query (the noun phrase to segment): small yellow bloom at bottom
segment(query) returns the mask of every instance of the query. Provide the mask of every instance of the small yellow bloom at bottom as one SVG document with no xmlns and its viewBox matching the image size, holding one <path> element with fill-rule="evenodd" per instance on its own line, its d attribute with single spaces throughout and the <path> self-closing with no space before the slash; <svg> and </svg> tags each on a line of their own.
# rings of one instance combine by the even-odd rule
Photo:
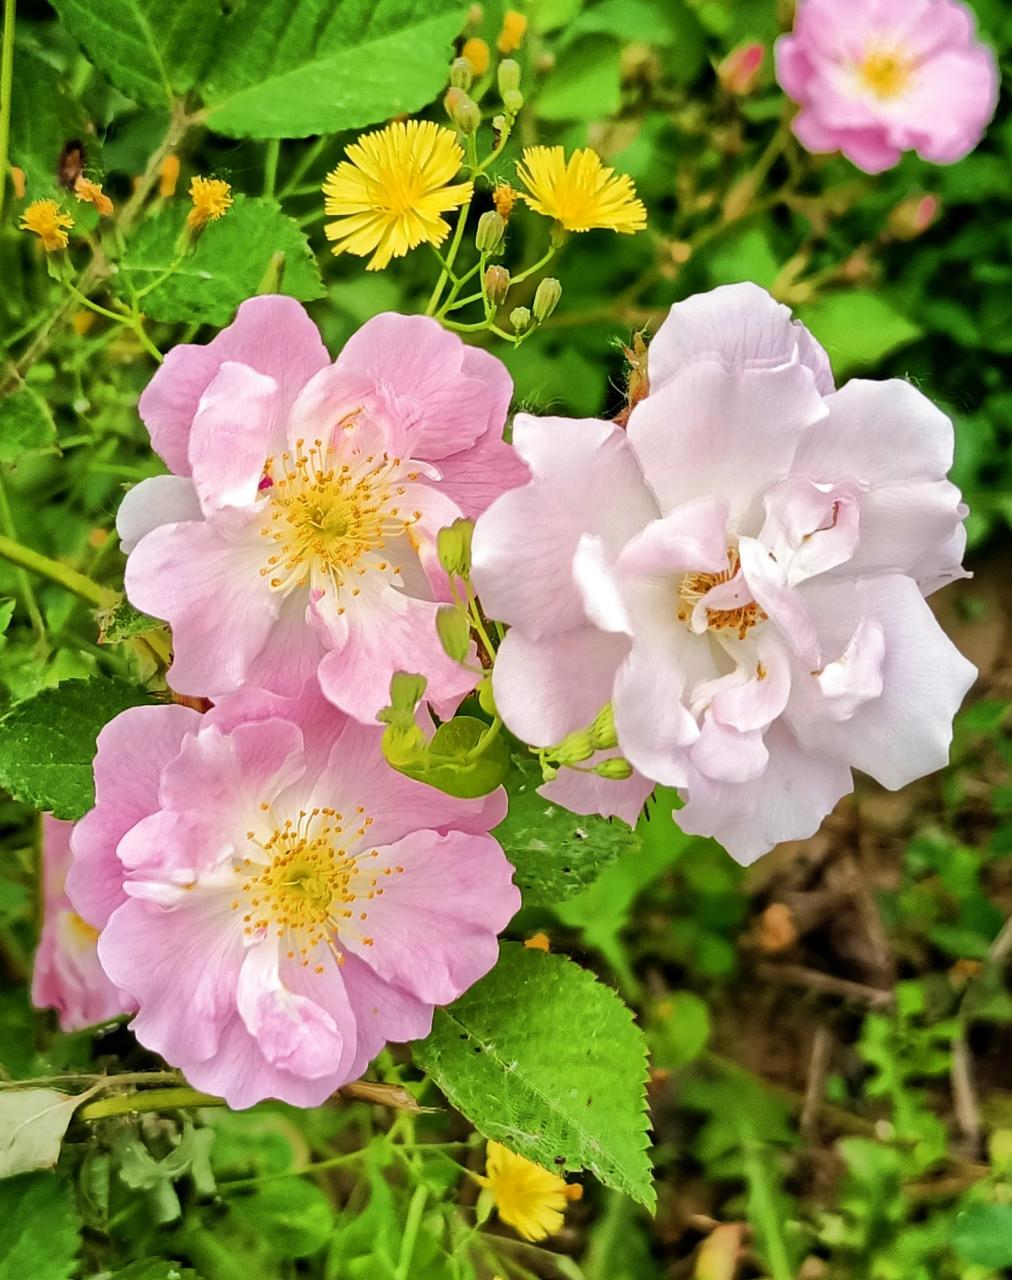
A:
<svg viewBox="0 0 1012 1280">
<path fill-rule="evenodd" d="M 209 221 L 216 221 L 225 214 L 233 202 L 230 185 L 225 180 L 195 176 L 191 180 L 189 193 L 193 202 L 193 207 L 187 217 L 187 226 L 194 229 L 202 227 Z"/>
<path fill-rule="evenodd" d="M 28 231 L 38 236 L 47 252 L 53 252 L 66 248 L 69 242 L 66 232 L 75 225 L 72 217 L 63 211 L 53 199 L 39 199 L 32 202 L 23 212 L 19 225 L 22 230 Z"/>
<path fill-rule="evenodd" d="M 563 1178 L 512 1152 L 500 1144 L 489 1141 L 486 1151 L 486 1175 L 476 1180 L 492 1194 L 499 1218 L 515 1229 L 520 1236 L 531 1241 L 537 1241 L 558 1233 L 564 1225 L 564 1212 L 568 1202 L 582 1198 L 582 1185 L 567 1184 Z"/>
</svg>

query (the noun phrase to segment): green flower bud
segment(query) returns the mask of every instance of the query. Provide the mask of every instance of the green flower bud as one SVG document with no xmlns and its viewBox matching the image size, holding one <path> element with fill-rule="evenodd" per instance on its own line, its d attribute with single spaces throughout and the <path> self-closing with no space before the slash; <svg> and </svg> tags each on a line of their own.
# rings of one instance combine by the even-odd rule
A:
<svg viewBox="0 0 1012 1280">
<path fill-rule="evenodd" d="M 516 307 L 510 314 L 510 322 L 515 332 L 519 334 L 523 332 L 529 327 L 531 320 L 531 311 L 526 307 Z"/>
<path fill-rule="evenodd" d="M 492 265 L 486 270 L 483 282 L 484 291 L 490 302 L 497 306 L 504 302 L 510 288 L 511 278 L 508 269 L 499 265 Z"/>
<path fill-rule="evenodd" d="M 440 530 L 437 535 L 437 552 L 440 564 L 447 573 L 466 578 L 470 574 L 471 562 L 471 541 L 475 522 L 465 518 L 458 518 L 451 525 Z"/>
<path fill-rule="evenodd" d="M 502 244 L 507 224 L 496 210 L 489 210 L 481 215 L 478 222 L 475 238 L 476 247 L 481 253 L 492 254 L 498 251 Z"/>
<path fill-rule="evenodd" d="M 558 777 L 559 770 L 555 767 L 547 764 L 542 765 L 542 771 L 543 781 L 546 783 L 553 781 Z"/>
<path fill-rule="evenodd" d="M 497 713 L 493 692 L 491 673 L 484 675 L 476 688 L 480 707 L 488 715 L 494 717 Z"/>
<path fill-rule="evenodd" d="M 510 90 L 503 94 L 503 104 L 509 116 L 516 116 L 524 105 L 524 98 L 522 93 L 518 90 Z"/>
<path fill-rule="evenodd" d="M 608 703 L 595 717 L 590 727 L 590 732 L 596 749 L 609 749 L 617 746 L 617 740 L 612 703 Z"/>
<path fill-rule="evenodd" d="M 444 604 L 436 611 L 436 629 L 445 653 L 455 662 L 464 662 L 470 646 L 470 624 L 466 613 L 456 605 Z"/>
<path fill-rule="evenodd" d="M 592 771 L 602 777 L 614 780 L 625 780 L 631 777 L 633 773 L 633 769 L 630 763 L 622 757 L 613 757 L 600 762 Z"/>
<path fill-rule="evenodd" d="M 516 60 L 508 58 L 502 60 L 498 66 L 497 77 L 499 91 L 502 98 L 509 92 L 519 91 L 521 80 L 521 69 L 519 64 Z"/>
<path fill-rule="evenodd" d="M 416 762 L 425 756 L 428 744 L 422 731 L 415 723 L 408 726 L 390 726 L 384 731 L 381 741 L 381 746 L 385 759 L 395 768 L 401 768 Z"/>
<path fill-rule="evenodd" d="M 577 730 L 567 735 L 551 754 L 561 765 L 570 765 L 579 763 L 591 757 L 596 749 L 589 730 Z"/>
<path fill-rule="evenodd" d="M 427 684 L 427 679 L 423 675 L 398 672 L 392 676 L 390 686 L 390 694 L 391 706 L 396 710 L 408 710 L 412 711 L 424 695 Z"/>
<path fill-rule="evenodd" d="M 470 89 L 473 81 L 473 69 L 468 59 L 463 57 L 457 57 L 451 65 L 450 76 L 450 84 L 455 88 L 460 89 L 466 92 Z"/>
<path fill-rule="evenodd" d="M 475 134 L 481 122 L 481 111 L 475 102 L 461 90 L 452 103 L 451 118 L 461 133 L 468 135 Z"/>
<path fill-rule="evenodd" d="M 546 320 L 554 311 L 562 295 L 562 286 L 558 280 L 547 276 L 538 284 L 533 303 L 533 315 L 540 322 Z"/>
</svg>

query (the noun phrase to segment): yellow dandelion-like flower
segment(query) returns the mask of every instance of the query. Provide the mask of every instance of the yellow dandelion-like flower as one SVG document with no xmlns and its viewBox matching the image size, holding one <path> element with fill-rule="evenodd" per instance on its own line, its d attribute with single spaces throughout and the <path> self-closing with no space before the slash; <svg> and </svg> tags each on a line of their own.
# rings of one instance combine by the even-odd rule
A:
<svg viewBox="0 0 1012 1280">
<path fill-rule="evenodd" d="M 576 150 L 567 161 L 562 147 L 533 146 L 525 149 L 516 170 L 528 193 L 522 197 L 535 212 L 554 219 L 567 231 L 582 232 L 597 228 L 606 228 L 625 234 L 632 234 L 646 227 L 646 208 L 637 197 L 632 179 L 603 165 L 598 155 L 591 148 Z"/>
<path fill-rule="evenodd" d="M 114 210 L 113 202 L 103 191 L 101 185 L 90 180 L 81 175 L 77 177 L 74 186 L 74 193 L 79 200 L 93 204 L 97 210 L 100 216 L 110 216 Z"/>
<path fill-rule="evenodd" d="M 515 10 L 507 10 L 504 15 L 502 28 L 497 39 L 497 47 L 501 53 L 506 54 L 512 53 L 520 47 L 527 29 L 528 21 L 525 15 Z"/>
<path fill-rule="evenodd" d="M 66 248 L 69 242 L 66 232 L 75 225 L 72 217 L 63 211 L 53 199 L 36 199 L 24 210 L 19 225 L 22 230 L 28 231 L 38 236 L 47 252 L 53 252 Z"/>
<path fill-rule="evenodd" d="M 582 1185 L 567 1184 L 563 1178 L 512 1152 L 500 1144 L 489 1141 L 486 1150 L 486 1175 L 475 1179 L 491 1192 L 500 1218 L 527 1240 L 537 1241 L 558 1233 L 564 1225 L 564 1213 L 567 1203 L 582 1198 Z"/>
<path fill-rule="evenodd" d="M 224 215 L 233 203 L 230 185 L 225 180 L 195 176 L 191 180 L 189 193 L 194 205 L 187 217 L 187 226 L 193 229 L 199 229 L 210 221 L 216 221 Z"/>
<path fill-rule="evenodd" d="M 466 203 L 472 195 L 471 181 L 449 185 L 462 166 L 463 152 L 453 131 L 429 121 L 397 122 L 360 138 L 346 149 L 347 158 L 324 181 L 325 211 L 338 219 L 326 226 L 327 237 L 334 242 L 333 253 L 372 254 L 366 270 L 379 270 L 424 242 L 438 247 L 449 233 L 449 224 L 441 215 Z"/>
</svg>

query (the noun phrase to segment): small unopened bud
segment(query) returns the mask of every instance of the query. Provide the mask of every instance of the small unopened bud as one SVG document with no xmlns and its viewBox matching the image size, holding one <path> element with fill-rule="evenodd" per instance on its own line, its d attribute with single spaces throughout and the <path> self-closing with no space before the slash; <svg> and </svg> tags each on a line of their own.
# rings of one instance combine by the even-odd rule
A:
<svg viewBox="0 0 1012 1280">
<path fill-rule="evenodd" d="M 441 566 L 448 573 L 464 577 L 469 576 L 471 565 L 471 542 L 474 525 L 472 520 L 461 517 L 454 520 L 452 524 L 439 530 L 437 537 L 437 553 Z"/>
<path fill-rule="evenodd" d="M 526 307 L 521 306 L 513 309 L 510 315 L 510 322 L 515 332 L 520 333 L 524 332 L 529 326 L 531 322 L 531 311 Z"/>
<path fill-rule="evenodd" d="M 492 126 L 497 136 L 501 135 L 507 129 L 507 120 L 505 115 L 501 114 L 496 114 L 492 120 Z"/>
<path fill-rule="evenodd" d="M 493 265 L 486 270 L 483 283 L 485 295 L 491 303 L 497 306 L 502 304 L 505 300 L 509 290 L 511 281 L 510 273 L 505 267 L 498 265 Z"/>
<path fill-rule="evenodd" d="M 478 37 L 472 37 L 465 41 L 461 53 L 461 57 L 467 60 L 475 77 L 483 76 L 487 71 L 490 65 L 491 57 L 489 47 L 485 40 Z"/>
<path fill-rule="evenodd" d="M 503 104 L 509 116 L 515 117 L 524 105 L 524 98 L 522 93 L 518 90 L 509 90 L 503 96 Z"/>
<path fill-rule="evenodd" d="M 497 81 L 500 94 L 503 97 L 506 93 L 519 91 L 521 80 L 521 69 L 519 63 L 512 59 L 507 58 L 500 62 L 497 72 Z"/>
<path fill-rule="evenodd" d="M 478 222 L 475 238 L 476 247 L 482 254 L 493 254 L 501 247 L 506 228 L 506 222 L 496 210 L 489 210 L 482 214 Z"/>
<path fill-rule="evenodd" d="M 477 694 L 480 708 L 488 715 L 494 717 L 497 713 L 492 684 L 491 674 L 489 673 L 482 678 L 477 687 Z"/>
<path fill-rule="evenodd" d="M 426 678 L 422 675 L 403 672 L 397 672 L 391 677 L 390 688 L 391 706 L 398 710 L 413 710 L 424 694 L 427 684 Z"/>
<path fill-rule="evenodd" d="M 441 606 L 436 613 L 436 629 L 444 651 L 455 662 L 464 662 L 470 645 L 470 625 L 466 613 L 456 605 L 447 604 Z"/>
<path fill-rule="evenodd" d="M 890 212 L 887 223 L 888 230 L 896 237 L 903 240 L 911 240 L 922 234 L 935 220 L 939 212 L 940 202 L 937 196 L 929 194 L 920 196 L 914 195 L 907 197 Z"/>
<path fill-rule="evenodd" d="M 727 92 L 740 96 L 745 96 L 753 92 L 757 84 L 765 58 L 765 47 L 759 42 L 749 42 L 737 47 L 718 64 L 716 72 L 720 84 Z"/>
<path fill-rule="evenodd" d="M 564 765 L 570 765 L 579 763 L 588 759 L 594 754 L 595 749 L 592 737 L 588 730 L 577 730 L 567 735 L 551 753 L 558 763 Z"/>
<path fill-rule="evenodd" d="M 596 749 L 609 749 L 617 746 L 617 739 L 615 727 L 613 706 L 608 702 L 594 719 L 590 727 L 590 732 Z"/>
<path fill-rule="evenodd" d="M 466 92 L 471 88 L 474 73 L 470 60 L 465 57 L 457 57 L 451 65 L 450 76 L 450 83 L 452 87 L 457 88 Z"/>
<path fill-rule="evenodd" d="M 546 277 L 538 285 L 533 302 L 533 313 L 536 320 L 543 323 L 554 311 L 562 295 L 562 286 L 556 278 Z"/>
<path fill-rule="evenodd" d="M 497 47 L 501 53 L 508 54 L 519 48 L 523 40 L 528 24 L 526 16 L 518 11 L 510 9 L 505 12 L 503 19 L 503 24 L 497 40 Z"/>
<path fill-rule="evenodd" d="M 453 121 L 461 133 L 468 135 L 475 134 L 481 122 L 481 111 L 477 104 L 464 92 L 459 90 L 460 96 L 455 101 L 451 116 Z"/>
<path fill-rule="evenodd" d="M 613 757 L 600 762 L 592 771 L 599 776 L 613 780 L 625 780 L 631 777 L 633 773 L 633 768 L 627 760 L 621 757 Z"/>
<path fill-rule="evenodd" d="M 450 121 L 455 123 L 456 117 L 456 112 L 462 100 L 468 97 L 464 90 L 451 86 L 447 91 L 443 98 L 443 107 Z"/>
</svg>

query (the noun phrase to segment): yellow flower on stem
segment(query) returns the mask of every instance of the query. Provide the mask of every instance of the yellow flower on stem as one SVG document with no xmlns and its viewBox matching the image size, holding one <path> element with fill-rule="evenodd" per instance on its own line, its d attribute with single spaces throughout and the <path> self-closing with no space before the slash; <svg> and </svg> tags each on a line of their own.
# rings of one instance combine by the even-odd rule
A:
<svg viewBox="0 0 1012 1280">
<path fill-rule="evenodd" d="M 597 228 L 606 228 L 625 234 L 632 234 L 646 227 L 646 208 L 637 197 L 632 179 L 603 165 L 598 155 L 591 148 L 576 150 L 567 161 L 562 147 L 525 147 L 517 172 L 528 194 L 522 196 L 532 210 L 555 220 L 567 231 L 582 232 Z"/>
<path fill-rule="evenodd" d="M 38 199 L 29 204 L 22 214 L 19 225 L 22 230 L 28 231 L 38 236 L 47 252 L 54 252 L 66 248 L 69 242 L 66 232 L 75 225 L 73 218 L 62 210 L 53 199 Z"/>
<path fill-rule="evenodd" d="M 101 185 L 81 175 L 76 178 L 74 186 L 74 193 L 79 200 L 93 204 L 97 210 L 100 216 L 110 216 L 114 210 L 113 202 L 103 191 Z"/>
<path fill-rule="evenodd" d="M 449 225 L 442 214 L 469 202 L 473 188 L 470 181 L 449 185 L 460 169 L 464 154 L 453 131 L 429 121 L 397 122 L 362 137 L 346 149 L 347 158 L 324 181 L 325 211 L 338 219 L 326 226 L 327 237 L 334 242 L 333 253 L 372 254 L 366 270 L 379 270 L 424 242 L 438 247 L 448 235 Z"/>
<path fill-rule="evenodd" d="M 187 217 L 187 226 L 193 229 L 199 229 L 210 221 L 216 221 L 224 215 L 233 203 L 230 185 L 225 180 L 195 176 L 191 180 L 189 193 L 194 205 Z"/>
<path fill-rule="evenodd" d="M 486 1174 L 475 1179 L 491 1193 L 500 1219 L 510 1225 L 526 1240 L 537 1241 L 558 1233 L 564 1225 L 564 1212 L 568 1202 L 582 1198 L 582 1185 L 567 1184 L 563 1178 L 512 1152 L 500 1144 L 489 1141 L 486 1150 Z"/>
</svg>

